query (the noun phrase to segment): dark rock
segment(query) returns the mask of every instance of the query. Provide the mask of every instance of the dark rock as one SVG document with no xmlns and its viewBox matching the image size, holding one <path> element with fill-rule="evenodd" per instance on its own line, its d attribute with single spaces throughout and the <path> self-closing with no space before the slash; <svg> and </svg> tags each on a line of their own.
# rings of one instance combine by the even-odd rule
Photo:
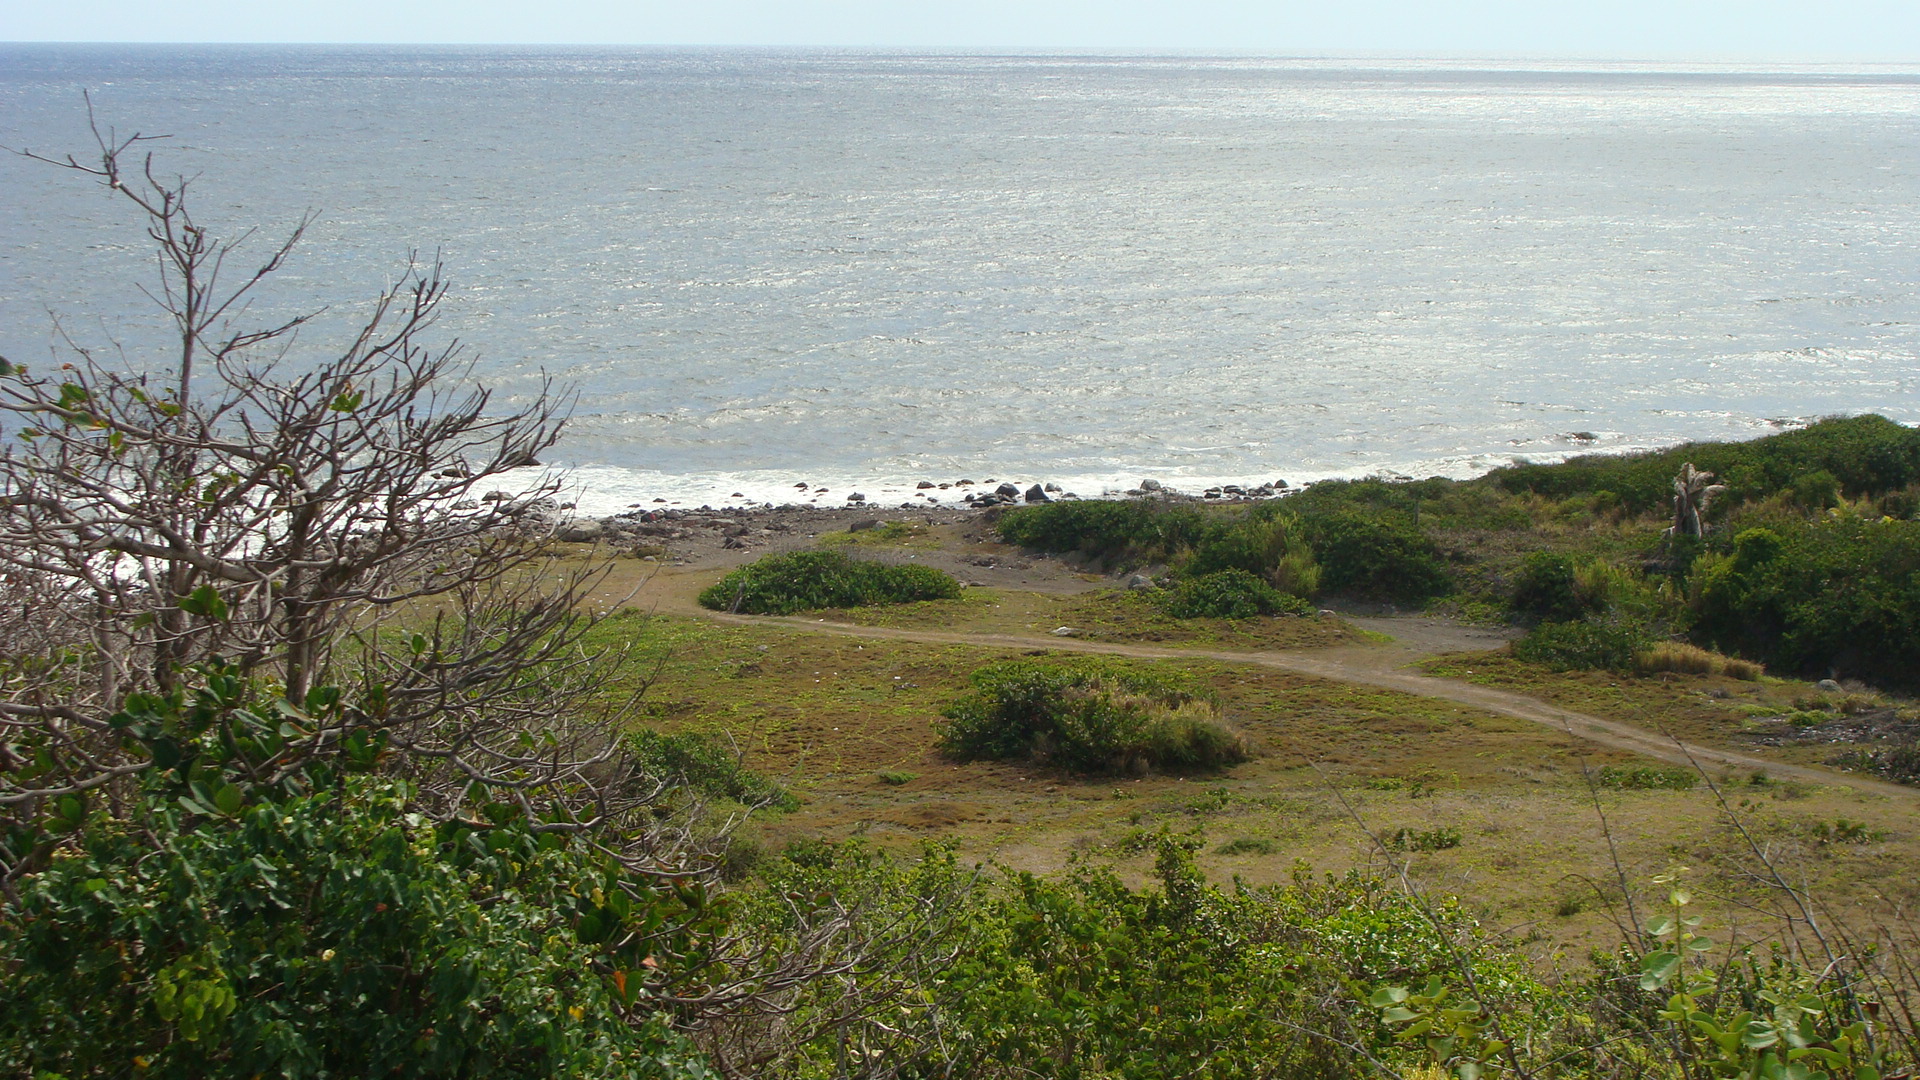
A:
<svg viewBox="0 0 1920 1080">
<path fill-rule="evenodd" d="M 970 479 L 962 479 L 955 482 L 954 485 L 959 487 L 970 486 L 976 483 Z"/>
<path fill-rule="evenodd" d="M 1290 486 L 1285 479 L 1276 479 L 1271 486 L 1277 490 L 1285 490 Z"/>
<path fill-rule="evenodd" d="M 596 542 L 604 536 L 606 529 L 604 523 L 594 518 L 569 522 L 561 526 L 556 532 L 556 539 L 569 543 L 589 543 Z"/>
<path fill-rule="evenodd" d="M 1163 488 L 1161 482 L 1153 479 L 1143 479 L 1139 485 L 1139 490 L 1143 492 L 1160 492 Z"/>
<path fill-rule="evenodd" d="M 995 490 L 995 494 L 1005 497 L 1018 497 L 1020 494 L 1020 489 L 1015 485 L 1011 483 L 1001 483 Z"/>
<path fill-rule="evenodd" d="M 728 536 L 722 543 L 723 549 L 745 549 L 751 547 L 749 543 L 741 538 L 736 536 Z"/>
<path fill-rule="evenodd" d="M 1035 484 L 1026 491 L 1023 497 L 1027 503 L 1045 503 L 1053 501 L 1040 485 Z"/>
<path fill-rule="evenodd" d="M 848 526 L 848 532 L 851 533 L 870 530 L 878 527 L 880 523 L 878 519 L 865 519 L 855 522 Z"/>
<path fill-rule="evenodd" d="M 1058 484 L 1052 483 L 1047 483 L 1044 487 L 1043 491 L 1050 493 L 1057 493 L 1063 490 Z"/>
<path fill-rule="evenodd" d="M 925 490 L 934 488 L 936 485 L 932 482 L 923 480 L 916 483 L 916 490 Z"/>
<path fill-rule="evenodd" d="M 859 503 L 866 503 L 867 497 L 862 493 L 855 492 L 850 494 L 846 497 L 848 502 Z"/>
</svg>

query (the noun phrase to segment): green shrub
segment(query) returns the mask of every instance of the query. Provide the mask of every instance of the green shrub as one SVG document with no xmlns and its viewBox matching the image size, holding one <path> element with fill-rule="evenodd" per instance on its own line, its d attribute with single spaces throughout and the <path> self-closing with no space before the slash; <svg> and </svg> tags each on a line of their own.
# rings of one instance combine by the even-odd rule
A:
<svg viewBox="0 0 1920 1080">
<path fill-rule="evenodd" d="M 1588 601 L 1580 592 L 1573 560 L 1559 552 L 1539 551 L 1529 554 L 1523 561 L 1514 581 L 1511 605 L 1516 614 L 1529 622 L 1568 622 L 1582 619 L 1591 612 Z"/>
<path fill-rule="evenodd" d="M 1492 482 L 1508 492 L 1529 491 L 1557 500 L 1579 493 L 1614 491 L 1635 514 L 1663 510 L 1671 504 L 1673 478 L 1685 462 L 1711 472 L 1731 489 L 1721 503 L 1724 507 L 1790 490 L 1797 479 L 1825 471 L 1837 483 L 1839 492 L 1856 497 L 1870 497 L 1898 490 L 1920 481 L 1920 432 L 1874 414 L 1854 417 L 1826 419 L 1802 429 L 1744 442 L 1695 443 L 1648 454 L 1580 457 L 1560 464 L 1514 466 L 1491 473 Z"/>
<path fill-rule="evenodd" d="M 923 566 L 897 565 L 854 559 L 838 551 L 815 550 L 768 556 L 733 571 L 698 596 L 699 603 L 710 609 L 745 613 L 782 615 L 826 608 L 847 608 L 957 598 L 961 593 L 960 583 L 944 572 Z"/>
<path fill-rule="evenodd" d="M 1216 618 L 1239 619 L 1286 614 L 1297 615 L 1312 614 L 1315 610 L 1312 605 L 1299 597 L 1279 591 L 1262 579 L 1242 569 L 1227 569 L 1180 581 L 1165 594 L 1162 604 L 1164 610 L 1176 618 Z"/>
<path fill-rule="evenodd" d="M 1605 765 L 1598 770 L 1597 780 L 1600 786 L 1617 790 L 1691 790 L 1699 780 L 1698 774 L 1693 769 L 1663 765 Z"/>
<path fill-rule="evenodd" d="M 1183 570 L 1185 574 L 1196 578 L 1227 570 L 1238 570 L 1257 577 L 1282 593 L 1306 600 L 1318 591 L 1321 570 L 1295 519 L 1288 514 L 1250 514 L 1213 537 L 1204 538 Z"/>
<path fill-rule="evenodd" d="M 408 782 L 372 773 L 381 746 L 359 729 L 341 740 L 334 756 L 282 756 L 307 718 L 236 678 L 217 677 L 193 694 L 130 697 L 113 725 L 154 764 L 108 805 L 68 795 L 37 837 L 5 836 L 45 854 L 17 863 L 0 908 L 0 1076 L 285 1077 L 712 1077 L 693 1049 L 647 1003 L 712 973 L 703 957 L 723 926 L 700 884 L 674 885 L 628 869 L 587 835 L 543 830 L 516 805 L 478 802 L 436 821 Z"/>
<path fill-rule="evenodd" d="M 1174 772 L 1218 769 L 1248 759 L 1244 740 L 1221 724 L 1216 705 L 1166 677 L 1104 665 L 1065 665 L 1012 661 L 988 665 L 972 674 L 973 692 L 948 707 L 937 727 L 942 750 L 963 760 L 1027 758 L 1085 774 L 1141 772 L 1151 769 Z"/>
<path fill-rule="evenodd" d="M 798 800 L 783 788 L 744 768 L 738 753 L 715 736 L 696 732 L 666 734 L 650 729 L 640 729 L 628 734 L 628 745 L 638 763 L 655 775 L 676 780 L 688 788 L 712 797 L 729 799 L 747 805 L 790 810 L 798 808 Z"/>
<path fill-rule="evenodd" d="M 1836 506 L 1841 499 L 1841 485 L 1833 473 L 1824 468 L 1794 478 L 1788 485 L 1786 493 L 1793 504 L 1806 511 L 1820 511 Z"/>
<path fill-rule="evenodd" d="M 1009 510 L 996 522 L 995 529 L 1003 540 L 1026 548 L 1057 553 L 1076 552 L 1105 560 L 1118 566 L 1170 561 L 1219 529 L 1215 519 L 1195 508 L 1173 505 L 1157 499 L 1071 500 Z"/>
<path fill-rule="evenodd" d="M 1614 619 L 1589 619 L 1576 622 L 1541 623 L 1511 645 L 1512 654 L 1518 659 L 1547 666 L 1555 671 L 1601 669 L 1625 672 L 1633 671 L 1637 656 L 1651 647 L 1654 638 L 1643 626 L 1629 621 Z"/>
<path fill-rule="evenodd" d="M 1438 827 L 1426 830 L 1415 830 L 1403 827 L 1390 836 L 1386 842 L 1388 848 L 1395 851 L 1416 852 L 1434 852 L 1458 847 L 1462 841 L 1462 835 L 1458 830 L 1450 827 Z"/>
<path fill-rule="evenodd" d="M 1343 511 L 1300 518 L 1301 529 L 1321 567 L 1320 586 L 1323 591 L 1376 600 L 1418 605 L 1452 590 L 1451 578 L 1436 546 L 1418 527 L 1398 518 L 1355 511 Z"/>
<path fill-rule="evenodd" d="M 1834 672 L 1892 685 L 1920 685 L 1920 522 L 1864 518 L 1844 513 L 1809 522 L 1777 522 L 1774 528 L 1744 530 L 1735 537 L 1732 552 L 1707 555 L 1696 563 L 1690 583 L 1689 634 L 1704 645 L 1764 662 L 1772 670 L 1822 676 Z"/>
</svg>

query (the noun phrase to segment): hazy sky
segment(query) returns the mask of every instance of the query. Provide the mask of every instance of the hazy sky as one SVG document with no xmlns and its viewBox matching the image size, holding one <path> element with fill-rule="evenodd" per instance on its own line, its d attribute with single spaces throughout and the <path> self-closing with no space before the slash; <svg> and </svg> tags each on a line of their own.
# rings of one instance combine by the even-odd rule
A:
<svg viewBox="0 0 1920 1080">
<path fill-rule="evenodd" d="M 470 0 L 0 0 L 0 41 L 167 41 L 690 44 L 798 46 L 1212 50 L 1300 55 L 1348 55 L 1631 58 L 1920 60 L 1920 0 L 1176 0 Z"/>
</svg>

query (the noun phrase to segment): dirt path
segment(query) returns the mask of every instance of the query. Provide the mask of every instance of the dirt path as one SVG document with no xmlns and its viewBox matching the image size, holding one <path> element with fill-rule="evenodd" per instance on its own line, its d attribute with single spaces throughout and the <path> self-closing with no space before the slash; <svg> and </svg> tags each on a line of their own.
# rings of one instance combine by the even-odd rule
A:
<svg viewBox="0 0 1920 1080">
<path fill-rule="evenodd" d="M 1779 762 L 1681 742 L 1629 724 L 1573 711 L 1528 696 L 1410 671 L 1408 666 L 1436 653 L 1491 649 L 1505 638 L 1496 632 L 1423 617 L 1350 617 L 1355 625 L 1394 637 L 1392 644 L 1332 648 L 1312 651 L 1243 652 L 1085 641 L 1069 637 L 992 634 L 861 626 L 801 617 L 727 615 L 700 608 L 692 599 L 707 577 L 691 574 L 661 574 L 636 596 L 637 604 L 664 613 L 699 617 L 732 624 L 782 625 L 800 631 L 872 639 L 1029 651 L 1038 649 L 1148 659 L 1204 659 L 1269 668 L 1334 681 L 1370 686 L 1444 700 L 1544 725 L 1597 744 L 1678 765 L 1733 768 L 1906 799 L 1920 797 L 1915 789 L 1866 777 Z"/>
</svg>

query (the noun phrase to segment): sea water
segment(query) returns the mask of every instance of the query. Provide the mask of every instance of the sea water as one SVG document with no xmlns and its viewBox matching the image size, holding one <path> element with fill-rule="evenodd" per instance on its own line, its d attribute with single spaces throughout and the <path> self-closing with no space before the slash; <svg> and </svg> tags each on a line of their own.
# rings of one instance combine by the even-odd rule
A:
<svg viewBox="0 0 1920 1080">
<path fill-rule="evenodd" d="M 1468 476 L 1508 462 L 1763 434 L 1828 414 L 1871 411 L 1920 423 L 1920 69 L 1306 61 L 1252 57 L 952 55 L 710 50 L 0 45 L 0 145 L 43 153 L 94 153 L 83 90 L 103 128 L 171 136 L 149 145 L 162 172 L 189 175 L 197 216 L 224 235 L 261 227 L 235 269 L 313 210 L 308 237 L 249 318 L 327 307 L 285 362 L 322 357 L 413 252 L 442 260 L 453 284 L 436 340 L 463 340 L 500 407 L 524 404 L 551 378 L 576 395 L 565 439 L 553 454 L 588 511 L 673 503 L 951 501 L 959 489 L 916 491 L 918 480 L 1048 482 L 1091 496 L 1154 478 L 1177 488 L 1371 474 Z M 11 154 L 0 162 L 0 353 L 28 365 L 70 359 L 68 340 L 137 365 L 165 355 L 159 315 L 139 289 L 155 272 L 135 216 L 86 179 Z"/>
</svg>

